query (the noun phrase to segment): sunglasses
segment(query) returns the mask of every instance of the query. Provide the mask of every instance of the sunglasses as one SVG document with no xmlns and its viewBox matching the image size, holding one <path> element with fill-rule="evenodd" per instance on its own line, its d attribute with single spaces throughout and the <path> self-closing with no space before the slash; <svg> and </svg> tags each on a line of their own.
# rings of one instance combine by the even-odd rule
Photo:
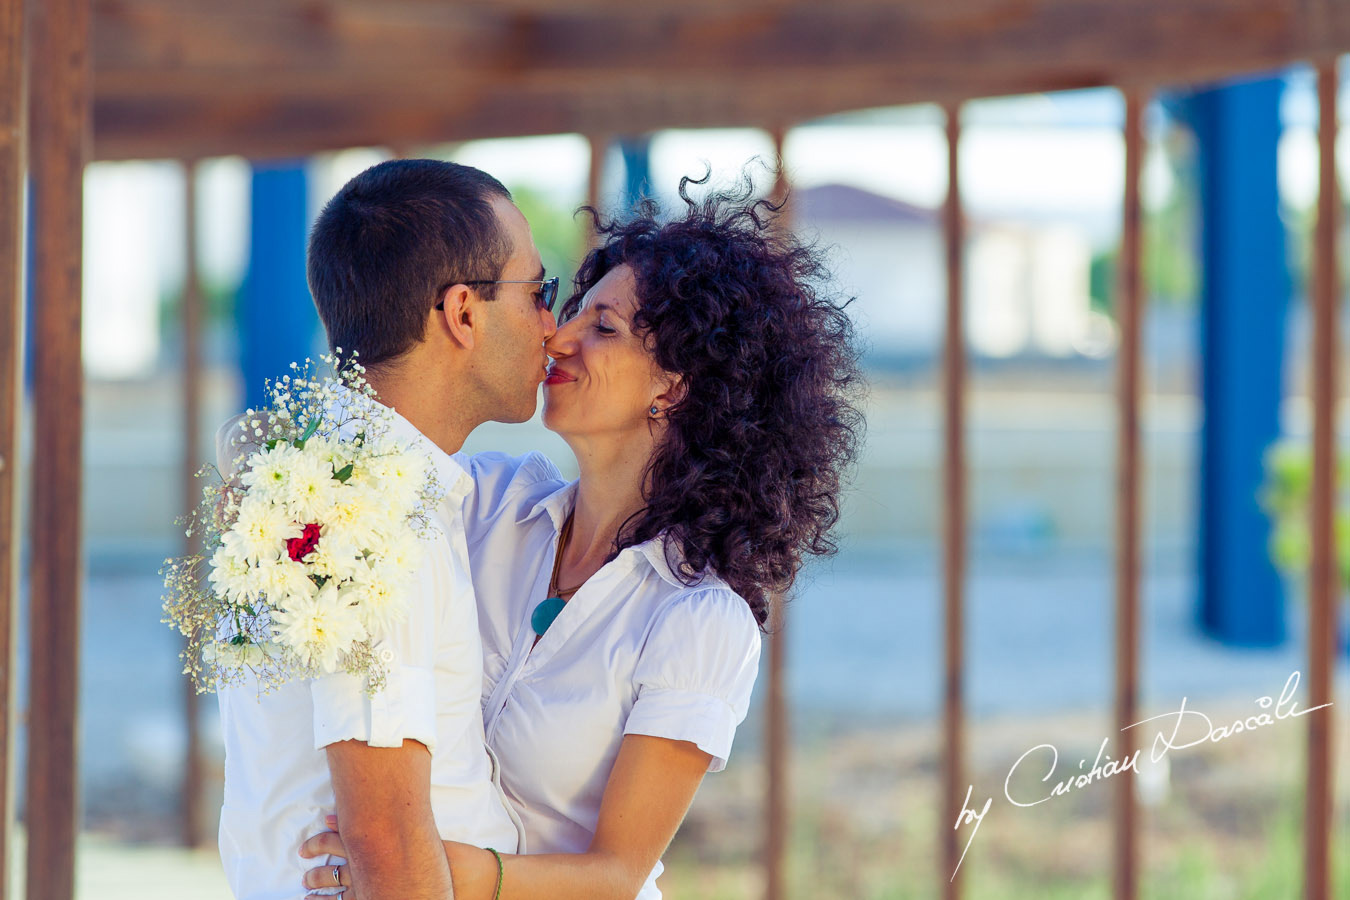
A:
<svg viewBox="0 0 1350 900">
<path fill-rule="evenodd" d="M 538 301 L 540 308 L 552 312 L 559 292 L 559 277 L 555 276 L 551 278 L 540 280 L 475 280 L 459 282 L 468 286 L 500 284 L 533 284 L 539 286 Z M 440 301 L 434 306 L 438 310 L 442 310 L 444 306 L 444 301 Z M 454 284 L 451 283 L 442 288 L 441 293 Z"/>
</svg>

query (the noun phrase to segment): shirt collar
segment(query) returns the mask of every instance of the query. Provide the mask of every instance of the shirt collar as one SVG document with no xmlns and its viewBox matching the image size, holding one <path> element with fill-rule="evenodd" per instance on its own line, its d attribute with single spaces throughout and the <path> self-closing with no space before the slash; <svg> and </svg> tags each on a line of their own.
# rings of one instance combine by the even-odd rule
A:
<svg viewBox="0 0 1350 900">
<path fill-rule="evenodd" d="M 473 481 L 466 469 L 455 456 L 444 451 L 394 408 L 387 407 L 391 414 L 390 433 L 421 448 L 430 458 L 435 468 L 438 479 L 447 492 L 447 499 L 456 502 L 463 499 L 473 489 Z"/>
<path fill-rule="evenodd" d="M 639 555 L 644 558 L 659 576 L 674 587 L 680 588 L 689 587 L 677 574 L 677 570 L 684 557 L 675 543 L 667 543 L 665 532 L 640 544 L 626 548 L 620 555 L 625 553 Z M 520 520 L 521 524 L 546 514 L 552 523 L 555 537 L 561 530 L 574 504 L 579 481 L 573 480 L 536 502 Z M 709 573 L 704 573 L 704 577 L 698 583 L 707 579 Z"/>
<path fill-rule="evenodd" d="M 680 578 L 676 571 L 685 558 L 675 542 L 665 540 L 666 532 L 662 534 L 643 543 L 637 547 L 652 567 L 666 582 L 678 588 L 692 587 Z M 699 584 L 705 581 L 707 572 L 693 582 Z"/>
</svg>

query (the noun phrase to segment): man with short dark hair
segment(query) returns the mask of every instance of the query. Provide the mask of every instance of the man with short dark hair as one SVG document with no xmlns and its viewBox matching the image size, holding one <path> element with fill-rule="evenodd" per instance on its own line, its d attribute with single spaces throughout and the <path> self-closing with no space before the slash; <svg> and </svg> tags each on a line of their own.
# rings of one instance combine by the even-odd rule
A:
<svg viewBox="0 0 1350 900">
<path fill-rule="evenodd" d="M 241 900 L 303 898 L 302 876 L 310 864 L 296 854 L 302 839 L 326 828 L 324 816 L 336 812 L 348 850 L 352 882 L 363 899 L 443 900 L 453 894 L 442 839 L 524 853 L 523 834 L 501 791 L 481 719 L 482 652 L 460 506 L 473 481 L 453 457 L 473 428 L 485 421 L 522 422 L 532 416 L 547 361 L 542 344 L 557 329 L 551 310 L 558 283 L 546 280 L 528 225 L 501 183 L 477 169 L 431 160 L 397 160 L 376 165 L 352 179 L 327 204 L 312 230 L 308 256 L 308 281 L 331 346 L 364 365 L 378 400 L 394 410 L 395 432 L 427 452 L 448 495 L 432 516 L 440 531 L 416 573 L 407 618 L 376 645 L 390 669 L 386 685 L 372 698 L 359 678 L 345 673 L 290 683 L 260 698 L 255 684 L 227 687 L 219 694 L 227 760 L 219 846 L 232 889 Z M 248 440 L 235 418 L 217 435 L 218 457 L 225 472 Z"/>
</svg>

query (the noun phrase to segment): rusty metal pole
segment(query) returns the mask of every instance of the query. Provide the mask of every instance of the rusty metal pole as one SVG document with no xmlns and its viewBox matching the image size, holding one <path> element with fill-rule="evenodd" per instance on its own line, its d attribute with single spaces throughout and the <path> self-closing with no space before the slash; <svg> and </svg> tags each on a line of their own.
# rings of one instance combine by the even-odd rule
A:
<svg viewBox="0 0 1350 900">
<path fill-rule="evenodd" d="M 191 513 L 200 494 L 195 473 L 202 463 L 199 440 L 202 356 L 201 318 L 202 304 L 197 259 L 197 165 L 187 161 L 184 165 L 184 248 L 185 260 L 182 299 L 183 380 L 182 385 L 183 430 L 182 488 L 184 513 Z M 185 677 L 183 681 L 186 737 L 185 764 L 181 794 L 182 840 L 185 846 L 194 847 L 202 843 L 201 824 L 202 768 L 199 717 L 199 696 L 191 678 Z M 185 536 L 184 554 L 200 552 L 201 544 L 200 535 Z"/>
<path fill-rule="evenodd" d="M 786 674 L 786 622 L 785 597 L 775 594 L 771 599 L 768 674 L 768 689 L 766 701 L 766 773 L 765 846 L 764 855 L 766 900 L 783 900 L 787 895 L 785 864 L 790 830 L 788 809 L 789 769 L 789 746 L 790 738 L 785 680 Z M 777 159 L 776 180 L 773 191 L 775 202 L 787 202 L 789 187 L 785 169 L 783 152 L 784 130 L 773 131 Z M 780 214 L 780 227 L 790 227 L 790 209 L 786 206 Z"/>
<path fill-rule="evenodd" d="M 963 271 L 965 230 L 959 166 L 959 146 L 961 134 L 960 105 L 948 105 L 945 110 L 948 157 L 948 185 L 943 218 L 947 287 L 946 326 L 943 366 L 944 437 L 943 559 L 944 620 L 945 645 L 944 670 L 942 818 L 939 824 L 942 896 L 947 900 L 957 900 L 963 893 L 961 849 L 955 827 L 965 802 L 961 787 L 964 780 L 964 603 L 966 555 L 966 517 L 965 390 L 966 368 Z"/>
<path fill-rule="evenodd" d="M 586 199 L 586 205 L 598 213 L 601 209 L 601 189 L 605 171 L 605 161 L 610 139 L 601 135 L 587 135 L 590 152 Z M 598 238 L 593 222 L 588 219 L 585 224 L 587 231 L 587 248 L 595 248 Z"/>
<path fill-rule="evenodd" d="M 0 900 L 8 897 L 10 846 L 14 807 L 13 755 L 16 699 L 14 685 L 18 566 L 19 561 L 17 473 L 21 464 L 19 430 L 23 405 L 24 237 L 27 134 L 25 60 L 25 0 L 0 0 Z"/>
<path fill-rule="evenodd" d="M 1125 90 L 1125 180 L 1117 314 L 1121 337 L 1118 355 L 1118 426 L 1117 441 L 1115 617 L 1115 715 L 1118 732 L 1116 759 L 1129 759 L 1137 742 L 1134 730 L 1125 727 L 1137 721 L 1139 633 L 1140 500 L 1140 331 L 1143 304 L 1140 179 L 1144 147 L 1143 122 L 1145 99 L 1138 90 Z M 1130 775 L 1115 780 L 1114 900 L 1135 900 L 1138 887 L 1137 807 L 1134 778 Z"/>
<path fill-rule="evenodd" d="M 1320 183 L 1314 241 L 1312 312 L 1312 345 L 1313 466 L 1311 492 L 1311 550 L 1308 633 L 1309 670 L 1308 707 L 1332 702 L 1332 677 L 1337 650 L 1336 606 L 1339 590 L 1333 526 L 1336 501 L 1336 405 L 1338 397 L 1338 311 L 1340 303 L 1340 279 L 1337 258 L 1340 200 L 1336 169 L 1338 76 L 1335 58 L 1318 64 Z M 1335 801 L 1333 744 L 1335 719 L 1329 708 L 1308 715 L 1307 773 L 1305 811 L 1305 900 L 1327 900 L 1331 897 L 1332 873 L 1330 846 Z"/>
<path fill-rule="evenodd" d="M 30 104 L 34 206 L 34 426 L 29 703 L 26 808 L 27 834 L 27 894 L 30 900 L 69 900 L 73 896 L 77 815 L 77 702 L 81 573 L 81 454 L 83 397 L 81 343 L 82 263 L 82 178 L 90 147 L 90 12 L 88 0 L 46 0 L 32 5 Z"/>
<path fill-rule="evenodd" d="M 787 895 L 785 880 L 785 863 L 788 838 L 787 789 L 788 771 L 788 728 L 785 689 L 785 632 L 784 597 L 775 594 L 771 599 L 768 645 L 768 689 L 766 699 L 766 791 L 764 859 L 766 900 L 783 900 Z"/>
</svg>

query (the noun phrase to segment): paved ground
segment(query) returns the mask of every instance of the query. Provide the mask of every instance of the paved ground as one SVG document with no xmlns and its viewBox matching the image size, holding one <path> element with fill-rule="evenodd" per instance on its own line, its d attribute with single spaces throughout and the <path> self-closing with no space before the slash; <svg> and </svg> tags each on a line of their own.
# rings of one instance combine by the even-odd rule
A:
<svg viewBox="0 0 1350 900">
<path fill-rule="evenodd" d="M 213 850 L 187 851 L 173 847 L 124 844 L 99 835 L 83 835 L 77 847 L 76 900 L 180 900 L 186 896 L 197 900 L 232 900 L 217 855 Z M 25 897 L 22 867 L 23 843 L 21 838 L 14 842 L 13 849 L 9 897 Z"/>
</svg>

